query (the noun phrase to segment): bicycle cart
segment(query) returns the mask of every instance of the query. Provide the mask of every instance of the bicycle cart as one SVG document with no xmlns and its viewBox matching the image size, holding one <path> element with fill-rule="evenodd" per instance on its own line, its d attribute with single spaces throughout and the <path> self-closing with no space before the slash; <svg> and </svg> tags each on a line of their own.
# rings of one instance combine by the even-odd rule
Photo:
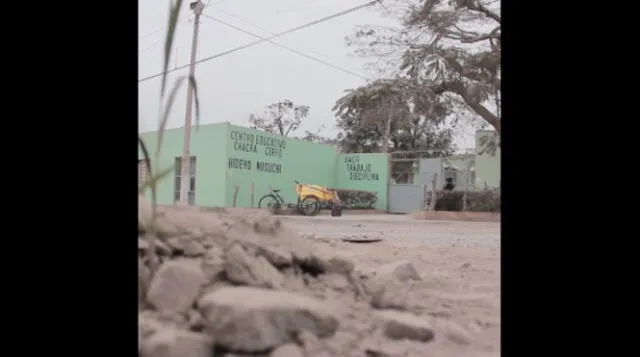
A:
<svg viewBox="0 0 640 357">
<path fill-rule="evenodd" d="M 279 195 L 280 189 L 271 189 L 271 192 L 262 197 L 258 203 L 258 208 L 266 208 L 275 211 L 284 207 L 297 209 L 299 213 L 309 216 L 313 216 L 318 214 L 321 208 L 321 203 L 338 202 L 339 198 L 335 190 L 318 185 L 314 185 L 302 184 L 295 180 L 295 190 L 297 197 L 297 204 L 288 203 Z"/>
</svg>

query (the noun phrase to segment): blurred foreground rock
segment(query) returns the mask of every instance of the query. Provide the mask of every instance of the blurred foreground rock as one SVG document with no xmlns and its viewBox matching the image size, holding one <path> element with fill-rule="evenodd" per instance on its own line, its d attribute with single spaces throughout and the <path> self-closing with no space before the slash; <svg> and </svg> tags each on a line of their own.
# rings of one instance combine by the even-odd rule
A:
<svg viewBox="0 0 640 357">
<path fill-rule="evenodd" d="M 191 207 L 160 207 L 153 227 L 150 206 L 143 197 L 139 197 L 139 355 L 147 357 L 212 356 L 316 357 L 329 356 L 351 357 L 370 355 L 372 350 L 362 343 L 362 337 L 375 330 L 389 345 L 403 340 L 421 344 L 432 340 L 435 333 L 426 317 L 407 312 L 407 304 L 406 290 L 412 281 L 419 281 L 420 277 L 408 261 L 403 261 L 381 268 L 367 279 L 357 276 L 357 269 L 351 260 L 341 256 L 330 246 L 314 244 L 294 232 L 277 218 L 263 211 L 236 209 L 232 210 L 204 211 Z M 155 272 L 149 269 L 149 248 L 154 245 L 159 264 Z M 461 341 L 466 337 L 458 331 L 451 335 Z"/>
</svg>

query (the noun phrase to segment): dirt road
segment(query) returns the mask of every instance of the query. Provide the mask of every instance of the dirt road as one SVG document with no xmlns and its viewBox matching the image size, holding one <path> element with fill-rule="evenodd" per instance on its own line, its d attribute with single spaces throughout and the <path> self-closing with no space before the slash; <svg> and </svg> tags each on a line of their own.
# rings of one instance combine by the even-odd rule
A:
<svg viewBox="0 0 640 357">
<path fill-rule="evenodd" d="M 342 253 L 352 258 L 360 269 L 373 271 L 382 264 L 406 259 L 413 264 L 423 280 L 411 287 L 418 309 L 434 318 L 435 323 L 450 323 L 457 331 L 428 345 L 428 351 L 415 349 L 409 344 L 398 354 L 440 356 L 498 356 L 500 351 L 500 223 L 413 220 L 407 216 L 375 215 L 359 216 L 351 215 L 338 218 L 326 217 L 286 217 L 282 219 L 310 239 L 329 243 Z M 339 239 L 344 237 L 355 238 L 383 238 L 382 242 L 366 244 L 345 243 Z M 414 348 L 426 348 L 422 345 Z"/>
</svg>

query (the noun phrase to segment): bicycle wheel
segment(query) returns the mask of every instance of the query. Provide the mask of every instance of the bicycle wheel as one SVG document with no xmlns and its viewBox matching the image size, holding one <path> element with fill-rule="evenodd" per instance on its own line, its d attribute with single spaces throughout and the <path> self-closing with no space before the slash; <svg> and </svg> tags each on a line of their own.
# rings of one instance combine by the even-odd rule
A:
<svg viewBox="0 0 640 357">
<path fill-rule="evenodd" d="M 300 204 L 300 209 L 303 214 L 309 216 L 314 216 L 319 213 L 320 209 L 320 203 L 319 199 L 315 196 L 308 196 L 304 198 Z"/>
<path fill-rule="evenodd" d="M 260 199 L 258 203 L 258 208 L 266 208 L 270 210 L 271 211 L 277 210 L 281 208 L 281 204 L 277 197 L 276 196 L 271 194 L 267 194 Z"/>
</svg>

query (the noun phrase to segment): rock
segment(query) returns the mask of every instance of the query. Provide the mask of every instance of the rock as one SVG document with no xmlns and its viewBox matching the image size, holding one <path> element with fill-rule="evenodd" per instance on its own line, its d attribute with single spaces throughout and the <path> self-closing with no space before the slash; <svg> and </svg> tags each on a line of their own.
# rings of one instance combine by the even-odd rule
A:
<svg viewBox="0 0 640 357">
<path fill-rule="evenodd" d="M 138 326 L 139 340 L 144 340 L 163 328 L 164 324 L 162 323 L 149 313 L 138 313 Z"/>
<path fill-rule="evenodd" d="M 174 260 L 167 262 L 160 266 L 151 282 L 147 295 L 147 301 L 158 310 L 162 310 L 172 312 L 185 312 L 192 306 L 198 295 L 201 287 L 206 283 L 206 279 L 199 264 L 196 262 L 188 260 Z"/>
<path fill-rule="evenodd" d="M 457 344 L 462 345 L 469 345 L 473 338 L 469 331 L 468 331 L 461 326 L 452 321 L 446 321 L 446 322 L 443 328 L 445 337 L 449 340 Z"/>
<path fill-rule="evenodd" d="M 154 244 L 156 248 L 155 250 L 158 255 L 168 256 L 172 254 L 172 249 L 159 239 L 155 238 Z M 141 237 L 139 235 L 138 242 L 138 250 L 142 252 L 146 252 L 149 247 L 148 239 L 148 235 Z"/>
<path fill-rule="evenodd" d="M 265 257 L 274 267 L 282 269 L 288 267 L 292 265 L 292 257 L 291 253 L 280 247 L 274 246 L 268 246 L 264 244 L 253 242 L 244 241 L 242 244 L 248 250 L 254 252 L 255 255 L 261 255 Z"/>
<path fill-rule="evenodd" d="M 184 249 L 184 253 L 183 254 L 188 257 L 199 257 L 204 256 L 207 252 L 203 245 L 198 242 L 194 240 L 190 240 L 188 241 L 187 241 L 183 249 Z"/>
<path fill-rule="evenodd" d="M 401 282 L 405 282 L 411 280 L 421 280 L 420 276 L 410 262 L 406 260 L 388 264 L 387 264 L 379 268 L 376 272 L 376 276 L 392 277 Z"/>
<path fill-rule="evenodd" d="M 209 283 L 213 283 L 214 281 L 218 280 L 219 276 L 224 270 L 224 266 L 225 262 L 224 257 L 224 253 L 222 249 L 215 245 L 212 245 L 207 251 L 203 259 L 202 269 Z"/>
<path fill-rule="evenodd" d="M 303 271 L 307 272 L 313 275 L 334 273 L 349 276 L 353 273 L 355 267 L 353 263 L 350 259 L 322 250 L 315 251 L 308 255 L 298 255 L 294 253 L 294 262 L 301 267 Z"/>
<path fill-rule="evenodd" d="M 190 310 L 188 314 L 187 315 L 188 326 L 190 330 L 195 331 L 199 331 L 203 329 L 204 327 L 202 314 L 197 310 Z"/>
<path fill-rule="evenodd" d="M 339 325 L 338 320 L 329 307 L 320 301 L 303 295 L 287 292 L 247 287 L 228 287 L 219 289 L 202 297 L 197 303 L 208 326 L 209 332 L 215 337 L 216 343 L 229 350 L 249 353 L 262 352 L 279 346 L 286 343 L 293 342 L 296 334 L 305 330 L 319 337 L 330 337 L 335 333 Z"/>
<path fill-rule="evenodd" d="M 434 332 L 429 322 L 410 313 L 390 310 L 377 311 L 376 316 L 382 323 L 383 332 L 388 338 L 395 339 L 406 339 L 427 342 L 434 338 Z"/>
<path fill-rule="evenodd" d="M 292 343 L 288 343 L 280 346 L 273 350 L 269 356 L 270 357 L 304 357 L 304 353 L 297 345 Z"/>
<path fill-rule="evenodd" d="M 199 257 L 204 256 L 207 252 L 203 245 L 196 241 L 192 236 L 186 235 L 187 236 L 174 237 L 167 239 L 167 245 L 171 247 L 173 251 L 181 254 L 188 257 Z"/>
<path fill-rule="evenodd" d="M 150 277 L 150 273 L 148 268 L 144 263 L 142 259 L 139 259 L 138 270 L 138 304 L 139 308 L 144 307 L 145 303 L 145 298 L 148 287 Z"/>
<path fill-rule="evenodd" d="M 370 284 L 367 290 L 371 296 L 371 306 L 378 309 L 396 309 L 403 310 L 407 309 L 409 302 L 410 292 L 408 288 L 393 279 L 384 279 L 383 281 L 373 282 Z M 375 288 L 371 286 L 375 284 Z"/>
<path fill-rule="evenodd" d="M 323 276 L 323 280 L 326 286 L 332 289 L 342 292 L 346 292 L 351 288 L 351 284 L 348 279 L 344 275 L 338 274 L 327 274 Z"/>
<path fill-rule="evenodd" d="M 174 329 L 165 329 L 155 334 L 142 343 L 142 347 L 140 356 L 145 357 L 211 357 L 213 354 L 213 342 L 204 335 L 186 331 L 182 331 Z"/>
<path fill-rule="evenodd" d="M 258 287 L 273 288 L 280 288 L 283 282 L 283 278 L 279 271 L 274 267 L 262 256 L 250 256 L 239 243 L 233 243 L 226 252 L 225 256 L 226 262 L 224 266 L 225 273 L 228 280 L 234 283 Z"/>
<path fill-rule="evenodd" d="M 145 195 L 139 194 L 138 203 L 138 211 L 139 227 L 139 231 L 145 232 L 152 220 L 152 207 L 150 203 L 146 200 Z"/>
</svg>

